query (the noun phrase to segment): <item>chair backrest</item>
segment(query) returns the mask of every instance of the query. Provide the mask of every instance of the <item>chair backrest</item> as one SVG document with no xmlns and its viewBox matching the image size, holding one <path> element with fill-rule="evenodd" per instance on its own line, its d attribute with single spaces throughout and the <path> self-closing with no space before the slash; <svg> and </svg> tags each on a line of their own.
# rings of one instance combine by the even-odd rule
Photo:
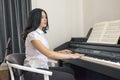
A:
<svg viewBox="0 0 120 80">
<path fill-rule="evenodd" d="M 25 57 L 25 54 L 23 53 L 14 53 L 12 54 L 11 54 L 6 57 L 6 61 L 10 62 L 11 63 L 22 65 L 23 65 Z M 23 71 L 17 69 L 13 69 L 13 71 L 14 75 L 18 78 L 16 79 L 19 80 L 19 77 L 22 75 Z"/>
</svg>

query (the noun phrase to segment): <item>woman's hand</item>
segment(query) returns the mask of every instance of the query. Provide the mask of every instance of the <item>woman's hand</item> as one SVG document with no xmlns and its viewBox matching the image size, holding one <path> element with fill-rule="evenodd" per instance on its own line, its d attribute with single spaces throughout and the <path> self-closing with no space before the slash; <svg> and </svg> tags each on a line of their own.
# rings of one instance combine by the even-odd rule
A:
<svg viewBox="0 0 120 80">
<path fill-rule="evenodd" d="M 84 56 L 84 54 L 76 53 L 72 54 L 71 55 L 74 60 L 75 59 L 80 58 Z"/>
<path fill-rule="evenodd" d="M 67 49 L 63 49 L 65 50 L 61 50 L 57 52 L 62 53 L 66 53 L 64 54 L 72 53 L 72 51 Z"/>
<path fill-rule="evenodd" d="M 73 53 L 71 50 L 65 49 L 63 50 L 58 51 L 59 53 L 68 54 L 70 56 L 71 56 L 72 59 L 82 58 L 81 57 L 85 55 L 83 54 L 77 53 Z"/>
</svg>

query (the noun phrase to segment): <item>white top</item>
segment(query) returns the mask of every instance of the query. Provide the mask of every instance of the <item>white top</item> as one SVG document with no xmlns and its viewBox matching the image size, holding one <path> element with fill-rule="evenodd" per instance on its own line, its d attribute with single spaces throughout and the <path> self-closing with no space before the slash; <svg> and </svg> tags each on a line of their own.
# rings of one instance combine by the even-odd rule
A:
<svg viewBox="0 0 120 80">
<path fill-rule="evenodd" d="M 26 58 L 24 62 L 24 65 L 27 66 L 35 68 L 43 68 L 48 69 L 49 68 L 48 65 L 48 57 L 47 57 L 44 55 L 33 46 L 31 42 L 33 40 L 40 40 L 46 48 L 50 48 L 49 47 L 48 43 L 44 37 L 44 32 L 38 28 L 37 30 L 36 28 L 36 30 L 29 33 L 26 38 L 25 45 L 26 49 L 25 54 L 26 52 Z"/>
</svg>

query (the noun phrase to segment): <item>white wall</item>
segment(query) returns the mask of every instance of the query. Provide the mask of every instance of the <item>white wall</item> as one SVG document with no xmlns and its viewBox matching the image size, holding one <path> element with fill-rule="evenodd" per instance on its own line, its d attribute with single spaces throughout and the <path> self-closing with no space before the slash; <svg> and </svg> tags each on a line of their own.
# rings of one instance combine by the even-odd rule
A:
<svg viewBox="0 0 120 80">
<path fill-rule="evenodd" d="M 84 3 L 83 6 L 84 13 L 83 11 L 84 15 L 84 19 L 83 23 L 84 21 L 84 27 L 85 25 L 84 30 L 85 35 L 87 33 L 89 28 L 94 24 L 97 22 L 106 21 L 107 20 L 111 20 L 120 19 L 120 0 L 85 0 L 82 2 Z"/>
<path fill-rule="evenodd" d="M 78 4 L 79 5 L 77 2 L 77 0 L 68 0 L 70 1 L 66 0 L 32 0 L 32 7 L 33 9 L 39 7 L 37 8 L 41 8 L 45 9 L 48 15 L 49 20 L 49 24 L 50 28 L 47 35 L 46 36 L 50 45 L 51 49 L 52 49 L 65 42 L 70 40 L 72 36 L 73 37 L 77 37 L 78 35 L 78 37 L 82 36 L 81 32 L 83 31 L 80 26 L 81 25 L 79 21 L 78 20 L 79 16 L 78 18 L 78 13 L 80 13 L 78 9 L 79 8 Z"/>
<path fill-rule="evenodd" d="M 50 45 L 51 49 L 52 49 L 65 42 L 70 40 L 71 37 L 75 37 L 86 36 L 87 33 L 90 27 L 97 22 L 99 22 L 109 20 L 120 19 L 120 0 L 32 0 L 32 4 L 33 8 L 35 8 L 37 7 L 45 9 L 48 14 L 49 22 L 50 29 L 49 30 L 47 35 L 46 36 Z"/>
</svg>

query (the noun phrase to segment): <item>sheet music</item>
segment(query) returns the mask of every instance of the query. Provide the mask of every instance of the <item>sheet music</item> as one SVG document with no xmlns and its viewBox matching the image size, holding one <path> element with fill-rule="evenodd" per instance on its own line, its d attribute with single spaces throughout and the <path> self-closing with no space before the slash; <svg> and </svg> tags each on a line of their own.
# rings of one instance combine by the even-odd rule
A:
<svg viewBox="0 0 120 80">
<path fill-rule="evenodd" d="M 117 44 L 118 40 L 120 36 L 120 20 L 115 20 L 117 21 L 109 21 L 98 23 L 96 23 L 93 27 L 92 33 L 91 33 L 89 38 L 87 42 L 96 43 L 102 43 L 113 44 Z"/>
</svg>

